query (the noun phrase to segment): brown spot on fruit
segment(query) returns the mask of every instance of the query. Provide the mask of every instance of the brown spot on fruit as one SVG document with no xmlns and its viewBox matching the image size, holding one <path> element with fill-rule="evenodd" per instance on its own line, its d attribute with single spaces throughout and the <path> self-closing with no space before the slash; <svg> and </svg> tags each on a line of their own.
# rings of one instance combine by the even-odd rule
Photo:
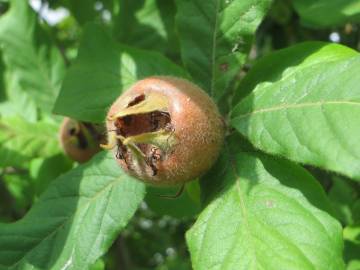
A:
<svg viewBox="0 0 360 270">
<path fill-rule="evenodd" d="M 131 101 L 128 105 L 128 107 L 134 106 L 135 105 L 145 100 L 145 95 L 143 94 L 140 95 L 134 98 L 135 99 Z"/>
<path fill-rule="evenodd" d="M 98 146 L 104 139 L 104 128 L 99 125 L 83 122 L 81 122 L 65 117 L 61 125 L 59 133 L 59 137 L 60 143 L 66 155 L 70 157 L 71 159 L 80 163 L 86 162 L 94 155 L 102 149 Z"/>
<path fill-rule="evenodd" d="M 156 185 L 174 185 L 195 179 L 208 170 L 213 164 L 217 158 L 223 142 L 224 134 L 224 124 L 216 106 L 207 94 L 197 86 L 187 80 L 171 77 L 159 76 L 145 79 L 136 83 L 115 101 L 108 112 L 106 124 L 108 132 L 108 144 L 104 148 L 113 148 L 116 160 L 125 171 L 145 182 Z"/>
</svg>

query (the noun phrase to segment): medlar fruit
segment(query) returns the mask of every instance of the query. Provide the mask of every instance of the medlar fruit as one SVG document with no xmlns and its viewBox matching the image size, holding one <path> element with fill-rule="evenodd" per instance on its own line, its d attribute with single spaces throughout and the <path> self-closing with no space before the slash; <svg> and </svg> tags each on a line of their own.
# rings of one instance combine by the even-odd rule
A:
<svg viewBox="0 0 360 270">
<path fill-rule="evenodd" d="M 98 152 L 101 150 L 99 144 L 103 141 L 104 133 L 104 128 L 99 125 L 95 125 L 90 123 L 82 122 L 77 121 L 66 117 L 63 121 L 60 128 L 59 135 L 60 143 L 66 155 L 70 157 L 71 159 L 80 163 L 83 163 L 87 161 Z"/>
<path fill-rule="evenodd" d="M 223 142 L 224 134 L 224 124 L 215 104 L 205 92 L 197 86 L 187 80 L 173 77 L 160 76 L 147 78 L 136 83 L 119 97 L 112 105 L 107 114 L 106 123 L 108 134 L 108 144 L 102 147 L 109 149 L 114 149 L 114 154 L 117 161 L 126 172 L 145 182 L 155 185 L 173 185 L 187 182 L 196 178 L 208 170 L 213 164 L 217 158 Z"/>
</svg>

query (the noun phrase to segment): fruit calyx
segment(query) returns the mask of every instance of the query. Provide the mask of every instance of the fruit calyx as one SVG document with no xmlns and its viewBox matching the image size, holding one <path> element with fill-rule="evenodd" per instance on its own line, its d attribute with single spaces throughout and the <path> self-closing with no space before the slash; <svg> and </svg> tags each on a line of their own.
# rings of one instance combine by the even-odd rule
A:
<svg viewBox="0 0 360 270">
<path fill-rule="evenodd" d="M 210 168 L 217 158 L 223 143 L 225 129 L 223 123 L 222 118 L 215 104 L 205 92 L 193 83 L 184 79 L 166 76 L 155 76 L 138 81 L 115 100 L 108 112 L 106 119 L 106 126 L 108 133 L 108 144 L 102 147 L 109 149 L 114 149 L 114 156 L 117 162 L 126 172 L 144 182 L 159 186 L 174 185 L 182 184 L 195 179 L 203 174 Z"/>
<path fill-rule="evenodd" d="M 158 173 L 157 161 L 165 159 L 169 151 L 177 141 L 173 135 L 175 130 L 171 122 L 171 117 L 168 108 L 169 102 L 166 96 L 153 92 L 146 94 L 141 94 L 130 100 L 125 108 L 116 111 L 107 117 L 107 121 L 112 123 L 113 129 L 109 130 L 107 145 L 101 145 L 103 148 L 112 149 L 117 146 L 118 147 L 116 157 L 123 160 L 129 170 L 132 163 L 144 163 L 152 170 L 152 177 Z"/>
</svg>

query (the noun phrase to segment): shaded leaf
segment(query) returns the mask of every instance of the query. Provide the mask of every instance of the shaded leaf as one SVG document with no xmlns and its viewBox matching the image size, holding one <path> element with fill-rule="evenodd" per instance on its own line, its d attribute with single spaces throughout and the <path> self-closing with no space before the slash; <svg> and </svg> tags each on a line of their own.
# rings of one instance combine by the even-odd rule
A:
<svg viewBox="0 0 360 270">
<path fill-rule="evenodd" d="M 11 196 L 13 198 L 11 206 L 13 210 L 17 215 L 22 216 L 26 210 L 31 204 L 33 200 L 33 189 L 31 185 L 31 179 L 29 175 L 26 171 L 21 171 L 21 172 L 3 175 L 1 180 L 6 188 L 7 191 Z"/>
<path fill-rule="evenodd" d="M 256 29 L 265 15 L 270 5 L 271 0 L 262 0 L 258 1 L 250 0 L 210 0 L 206 1 L 198 0 L 176 0 L 178 9 L 176 21 L 180 39 L 181 52 L 183 61 L 196 83 L 198 84 L 218 101 L 224 95 L 231 81 L 236 77 L 245 61 L 251 47 Z"/>
<path fill-rule="evenodd" d="M 175 33 L 175 23 L 174 19 L 176 10 L 174 1 L 164 0 L 140 0 L 136 1 L 130 0 L 120 0 L 119 6 L 120 10 L 114 19 L 114 30 L 113 32 L 116 39 L 125 44 L 141 48 L 157 50 L 168 55 L 177 56 L 179 48 L 178 39 Z"/>
<path fill-rule="evenodd" d="M 352 216 L 355 224 L 360 224 L 360 198 L 359 198 L 353 203 L 352 208 Z"/>
<path fill-rule="evenodd" d="M 304 24 L 311 27 L 318 28 L 325 28 L 333 26 L 337 26 L 342 25 L 346 23 L 353 22 L 360 22 L 360 4 L 358 0 L 319 0 L 315 1 L 311 0 L 294 0 L 293 4 L 301 19 Z"/>
<path fill-rule="evenodd" d="M 46 158 L 36 158 L 32 159 L 30 163 L 29 168 L 30 175 L 32 179 L 32 185 L 34 190 L 34 194 L 37 196 L 44 192 L 50 183 L 59 176 L 64 173 L 70 170 L 73 166 L 73 162 L 67 157 L 63 153 Z"/>
<path fill-rule="evenodd" d="M 66 5 L 76 19 L 80 24 L 84 24 L 89 21 L 94 20 L 96 17 L 97 13 L 95 9 L 95 5 L 96 1 L 94 0 L 84 0 L 80 2 L 81 1 L 73 1 L 69 0 L 71 1 L 66 2 Z"/>
<path fill-rule="evenodd" d="M 351 226 L 345 227 L 343 233 L 345 241 L 344 256 L 345 260 L 347 264 L 347 270 L 355 270 L 359 269 L 360 263 L 360 256 L 359 258 L 360 250 L 360 226 L 358 225 L 356 226 Z"/>
<path fill-rule="evenodd" d="M 144 195 L 144 185 L 125 174 L 116 164 L 111 154 L 100 153 L 88 163 L 80 166 L 58 178 L 47 190 L 24 218 L 13 224 L 0 224 L 0 269 L 87 269 L 101 256 L 107 251 L 121 229 L 123 229 L 136 210 Z"/>
<path fill-rule="evenodd" d="M 151 209 L 153 211 L 159 215 L 164 215 L 171 216 L 177 218 L 188 217 L 192 217 L 200 212 L 200 205 L 193 201 L 189 194 L 187 190 L 184 190 L 180 196 L 174 199 L 170 198 L 164 198 L 160 196 L 174 196 L 178 192 L 180 187 L 171 188 L 171 187 L 166 188 L 162 188 L 148 187 L 147 189 L 146 202 Z"/>
<path fill-rule="evenodd" d="M 355 203 L 359 198 L 359 194 L 357 194 L 356 189 L 350 185 L 352 184 L 348 182 L 347 179 L 341 178 L 337 176 L 333 176 L 332 179 L 333 184 L 328 194 L 330 200 L 336 212 L 336 216 L 338 220 L 340 220 L 343 224 L 347 225 L 351 225 L 356 222 L 355 215 L 353 218 L 353 207 Z"/>
</svg>

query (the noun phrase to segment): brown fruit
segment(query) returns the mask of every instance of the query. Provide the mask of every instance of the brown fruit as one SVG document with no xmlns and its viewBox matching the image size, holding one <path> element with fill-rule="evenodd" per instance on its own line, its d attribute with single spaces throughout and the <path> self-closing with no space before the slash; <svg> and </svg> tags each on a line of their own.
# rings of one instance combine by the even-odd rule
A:
<svg viewBox="0 0 360 270">
<path fill-rule="evenodd" d="M 217 158 L 223 142 L 224 134 L 224 124 L 216 106 L 207 94 L 197 86 L 186 80 L 173 77 L 158 76 L 160 77 L 151 77 L 137 82 L 114 102 L 108 112 L 106 123 L 108 134 L 108 144 L 102 147 L 114 150 L 116 160 L 125 171 L 145 182 L 155 185 L 173 185 L 186 182 L 197 178 L 209 169 Z"/>
<path fill-rule="evenodd" d="M 97 125 L 77 121 L 66 117 L 63 121 L 60 128 L 59 135 L 60 143 L 66 155 L 70 157 L 73 160 L 82 163 L 87 161 L 98 152 L 101 150 L 99 144 L 101 143 L 103 135 L 103 128 Z"/>
</svg>

